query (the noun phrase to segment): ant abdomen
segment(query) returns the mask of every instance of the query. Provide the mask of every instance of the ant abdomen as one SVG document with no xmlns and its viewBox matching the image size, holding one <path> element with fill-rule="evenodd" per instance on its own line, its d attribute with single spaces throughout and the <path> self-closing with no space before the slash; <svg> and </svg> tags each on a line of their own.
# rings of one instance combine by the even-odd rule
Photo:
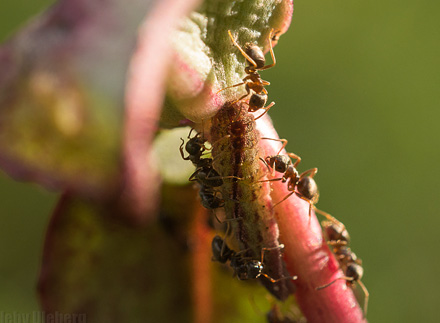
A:
<svg viewBox="0 0 440 323">
<path fill-rule="evenodd" d="M 354 279 L 352 280 L 354 281 L 358 281 L 362 279 L 363 273 L 363 267 L 355 263 L 352 263 L 348 265 L 345 273 L 347 277 Z"/>
<path fill-rule="evenodd" d="M 252 94 L 249 100 L 249 112 L 255 112 L 260 109 L 264 107 L 267 101 L 267 96 L 265 93 L 257 94 L 259 93 L 256 93 Z"/>
<path fill-rule="evenodd" d="M 315 180 L 309 176 L 307 176 L 300 179 L 297 184 L 297 188 L 299 193 L 304 197 L 309 200 L 314 201 L 318 199 L 319 195 L 318 187 Z"/>
<path fill-rule="evenodd" d="M 215 236 L 212 242 L 212 244 L 213 260 L 217 261 L 223 264 L 225 263 L 234 255 L 234 251 L 231 250 L 223 240 L 220 236 Z"/>
<path fill-rule="evenodd" d="M 244 49 L 245 53 L 256 63 L 256 67 L 251 65 L 249 66 L 251 70 L 260 69 L 264 67 L 266 62 L 265 57 L 260 47 L 253 43 L 249 43 L 245 44 Z"/>
</svg>

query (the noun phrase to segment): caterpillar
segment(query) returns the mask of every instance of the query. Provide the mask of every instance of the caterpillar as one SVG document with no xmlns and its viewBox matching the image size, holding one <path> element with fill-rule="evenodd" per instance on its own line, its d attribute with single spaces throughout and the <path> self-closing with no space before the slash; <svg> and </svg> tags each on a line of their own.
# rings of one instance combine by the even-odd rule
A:
<svg viewBox="0 0 440 323">
<path fill-rule="evenodd" d="M 270 196 L 270 187 L 268 183 L 264 183 L 260 180 L 265 177 L 267 171 L 264 165 L 260 160 L 265 155 L 259 146 L 260 135 L 256 129 L 256 124 L 253 115 L 249 113 L 246 105 L 241 101 L 225 103 L 218 113 L 211 120 L 210 136 L 212 145 L 212 156 L 215 169 L 223 176 L 235 176 L 236 180 L 225 182 L 220 189 L 223 196 L 225 213 L 233 232 L 236 246 L 244 252 L 244 256 L 254 259 L 259 259 L 262 248 L 273 248 L 264 258 L 265 273 L 276 279 L 289 276 L 282 258 L 282 250 L 279 243 L 279 233 L 272 209 L 273 205 Z M 266 278 L 262 276 L 261 281 L 266 288 L 275 296 L 281 300 L 285 300 L 295 289 L 294 283 L 288 279 L 273 283 Z"/>
</svg>

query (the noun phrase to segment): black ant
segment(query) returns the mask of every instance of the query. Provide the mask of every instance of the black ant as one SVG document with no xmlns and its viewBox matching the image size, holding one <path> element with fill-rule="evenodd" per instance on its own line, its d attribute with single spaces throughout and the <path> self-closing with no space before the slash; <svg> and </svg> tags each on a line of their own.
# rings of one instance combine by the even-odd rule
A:
<svg viewBox="0 0 440 323">
<path fill-rule="evenodd" d="M 284 244 L 273 248 L 261 248 L 261 256 L 260 260 L 257 260 L 247 257 L 240 256 L 247 250 L 236 252 L 228 247 L 224 240 L 219 236 L 215 236 L 212 242 L 213 260 L 222 263 L 230 261 L 230 265 L 234 270 L 234 275 L 236 275 L 239 280 L 243 280 L 256 279 L 263 276 L 273 283 L 275 283 L 285 279 L 297 280 L 297 276 L 282 277 L 278 279 L 274 279 L 262 271 L 265 269 L 263 263 L 264 259 L 264 252 L 277 249 L 284 248 Z"/>
<path fill-rule="evenodd" d="M 341 225 L 335 222 L 323 221 L 322 226 L 324 229 L 325 234 L 327 238 L 327 242 L 328 244 L 337 248 L 341 246 L 345 246 L 349 244 L 350 240 L 350 237 L 348 232 L 343 224 L 341 222 Z"/>
<path fill-rule="evenodd" d="M 347 263 L 344 269 L 345 276 L 337 278 L 331 282 L 322 286 L 316 288 L 316 290 L 320 290 L 325 288 L 331 285 L 337 281 L 342 279 L 347 281 L 347 286 L 352 287 L 356 281 L 361 287 L 363 291 L 365 296 L 364 303 L 364 314 L 366 317 L 369 296 L 369 292 L 361 280 L 363 276 L 364 271 L 360 260 L 356 258 L 355 254 L 351 252 L 347 258 L 349 259 L 356 259 L 354 260 L 347 260 Z M 350 252 L 349 248 L 341 248 L 349 252 Z M 344 261 L 346 258 L 346 256 L 344 256 Z"/>
<path fill-rule="evenodd" d="M 183 146 L 186 142 L 181 138 L 182 142 L 179 148 L 181 156 L 185 160 L 189 160 L 197 167 L 201 159 L 202 154 L 207 150 L 205 143 L 208 141 L 202 137 L 200 133 L 198 133 L 193 137 L 191 139 L 191 135 L 194 128 L 192 128 L 188 136 L 188 141 L 185 146 L 185 151 L 189 154 L 186 158 L 184 155 Z"/>
<path fill-rule="evenodd" d="M 364 272 L 361 260 L 357 258 L 356 254 L 347 246 L 350 240 L 348 232 L 345 228 L 337 227 L 336 224 L 324 221 L 323 223 L 324 229 L 327 236 L 329 245 L 333 246 L 333 252 L 341 267 L 344 272 L 345 276 L 337 278 L 331 282 L 322 286 L 316 288 L 317 291 L 325 288 L 342 279 L 347 281 L 347 286 L 353 287 L 356 281 L 361 287 L 365 295 L 364 304 L 364 314 L 366 317 L 369 296 L 369 292 L 361 280 Z"/>
<path fill-rule="evenodd" d="M 225 204 L 225 202 L 223 198 L 217 197 L 220 192 L 216 191 L 213 187 L 202 185 L 200 185 L 199 196 L 200 196 L 202 205 L 207 209 L 214 209 L 223 207 Z M 217 219 L 220 223 L 221 221 Z"/>
<path fill-rule="evenodd" d="M 276 181 L 280 180 L 284 183 L 287 182 L 287 187 L 290 193 L 280 201 L 275 204 L 274 207 L 276 206 L 294 194 L 306 201 L 310 204 L 309 211 L 309 217 L 311 214 L 312 206 L 317 203 L 319 197 L 319 193 L 317 185 L 313 178 L 319 169 L 315 168 L 310 169 L 300 174 L 296 168 L 301 161 L 301 159 L 298 155 L 291 153 L 287 153 L 287 155 L 279 155 L 279 154 L 287 144 L 287 140 L 283 139 L 261 138 L 263 139 L 274 140 L 283 142 L 283 145 L 277 155 L 267 156 L 263 161 L 267 166 L 278 172 L 283 173 L 281 178 L 265 180 L 268 181 Z M 296 159 L 296 160 L 292 165 L 292 159 Z"/>
<path fill-rule="evenodd" d="M 195 172 L 190 176 L 189 181 L 197 181 L 199 184 L 211 187 L 219 187 L 224 184 L 224 179 L 236 179 L 240 180 L 241 178 L 234 176 L 222 176 L 214 169 L 212 164 L 213 162 L 213 158 L 204 158 L 199 160 L 199 162 L 196 166 L 197 168 Z"/>
<path fill-rule="evenodd" d="M 280 201 L 275 204 L 274 207 L 281 203 L 294 194 L 309 203 L 309 216 L 310 218 L 312 208 L 318 213 L 324 216 L 329 220 L 345 228 L 343 224 L 335 218 L 329 214 L 316 208 L 314 205 L 319 201 L 319 195 L 318 186 L 313 178 L 319 169 L 313 168 L 308 170 L 300 174 L 296 168 L 301 161 L 301 157 L 293 153 L 286 152 L 286 155 L 280 155 L 280 153 L 289 142 L 285 139 L 275 139 L 262 137 L 261 139 L 279 141 L 283 143 L 282 147 L 276 155 L 268 156 L 264 159 L 260 158 L 268 168 L 272 168 L 273 172 L 273 176 L 275 171 L 283 173 L 283 177 L 281 178 L 267 180 L 263 181 L 278 181 L 287 182 L 287 187 L 290 193 Z M 292 165 L 292 159 L 296 160 Z"/>
<path fill-rule="evenodd" d="M 188 136 L 188 141 L 185 146 L 185 149 L 189 155 L 185 158 L 183 149 L 184 141 L 181 137 L 182 142 L 179 148 L 181 155 L 184 160 L 190 160 L 196 167 L 196 171 L 190 176 L 189 181 L 197 181 L 199 184 L 211 187 L 218 187 L 224 184 L 223 179 L 230 178 L 241 179 L 234 176 L 221 176 L 213 167 L 213 158 L 201 158 L 203 154 L 207 149 L 205 143 L 208 141 L 202 137 L 199 133 L 191 138 L 191 135 L 193 130 L 192 128 Z"/>
<path fill-rule="evenodd" d="M 243 50 L 233 36 L 230 30 L 227 31 L 233 43 L 238 49 L 248 62 L 248 66 L 245 67 L 245 73 L 248 75 L 243 78 L 243 82 L 227 87 L 217 92 L 218 93 L 224 90 L 242 85 L 244 85 L 247 93 L 235 101 L 236 102 L 241 100 L 253 92 L 249 100 L 248 105 L 249 105 L 248 112 L 255 112 L 261 109 L 265 109 L 264 113 L 257 117 L 256 120 L 262 117 L 275 103 L 273 102 L 265 107 L 268 98 L 265 86 L 270 85 L 270 82 L 262 80 L 258 72 L 264 70 L 268 69 L 276 65 L 276 59 L 273 51 L 272 40 L 276 35 L 273 35 L 273 28 L 268 37 L 270 47 L 270 51 L 273 63 L 265 66 L 266 61 L 262 49 L 254 43 L 246 43 Z"/>
</svg>

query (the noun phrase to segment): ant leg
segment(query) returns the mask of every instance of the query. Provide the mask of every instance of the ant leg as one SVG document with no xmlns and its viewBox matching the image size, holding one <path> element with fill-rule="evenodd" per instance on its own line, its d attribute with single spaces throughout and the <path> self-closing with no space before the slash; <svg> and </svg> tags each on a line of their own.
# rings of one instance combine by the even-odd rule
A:
<svg viewBox="0 0 440 323">
<path fill-rule="evenodd" d="M 267 106 L 268 107 L 262 108 L 265 110 L 261 115 L 256 118 L 254 118 L 255 122 L 257 120 L 266 114 L 273 105 L 275 105 L 275 104 L 273 101 L 272 103 Z"/>
<path fill-rule="evenodd" d="M 192 128 L 191 127 L 190 133 L 189 133 L 187 138 L 190 139 L 191 137 L 192 132 L 196 129 Z"/>
<path fill-rule="evenodd" d="M 233 104 L 237 102 L 240 101 L 250 94 L 250 90 L 247 86 L 246 89 L 247 93 L 238 99 L 237 99 L 230 104 Z M 234 120 L 232 120 L 232 123 L 237 122 L 240 118 L 241 116 L 238 112 Z"/>
<path fill-rule="evenodd" d="M 297 280 L 298 277 L 296 276 L 290 276 L 282 277 L 278 279 L 274 279 L 268 275 L 264 273 L 261 273 L 259 274 L 265 277 L 271 281 L 273 283 L 280 282 L 278 281 L 289 279 L 293 280 Z"/>
<path fill-rule="evenodd" d="M 240 46 L 236 41 L 233 36 L 230 30 L 228 30 L 228 33 L 233 43 L 250 64 L 252 64 L 256 69 L 257 67 L 257 65 L 255 61 L 248 55 L 246 53 Z"/>
<path fill-rule="evenodd" d="M 284 198 L 280 201 L 276 203 L 273 207 L 274 208 L 281 203 L 287 199 L 293 194 L 297 192 L 292 192 L 290 193 Z"/>
<path fill-rule="evenodd" d="M 260 181 L 259 181 L 260 183 L 264 182 L 279 181 L 284 179 L 282 178 L 277 178 L 275 179 L 271 179 Z M 289 196 L 291 195 L 289 192 Z"/>
<path fill-rule="evenodd" d="M 235 253 L 235 255 L 239 255 L 247 252 L 251 249 L 250 248 L 246 248 L 248 249 L 245 249 Z M 243 259 L 252 259 L 252 257 L 240 257 Z"/>
<path fill-rule="evenodd" d="M 180 138 L 182 141 L 182 143 L 179 148 L 182 159 L 187 160 L 189 160 L 189 156 L 185 158 L 184 156 L 183 147 L 184 143 L 185 143 L 183 139 L 181 138 Z"/>
<path fill-rule="evenodd" d="M 271 172 L 271 176 L 274 176 L 275 174 L 275 168 L 273 167 L 275 165 L 272 165 L 272 167 L 271 168 L 263 158 L 259 157 L 259 158 L 266 166 L 269 172 Z M 288 141 L 284 139 L 280 139 L 280 141 L 284 141 L 286 142 L 284 145 L 281 149 L 282 150 L 287 142 Z M 278 139 L 264 138 L 260 138 L 263 139 L 276 140 Z M 272 180 L 268 180 L 260 181 L 259 182 L 273 181 L 273 178 Z M 266 176 L 266 174 L 263 174 L 260 178 L 260 179 Z M 278 180 L 282 180 L 282 178 L 280 179 L 275 179 Z M 272 173 L 271 171 L 272 169 Z"/>
<path fill-rule="evenodd" d="M 344 280 L 352 282 L 353 280 L 353 278 L 349 277 L 344 277 L 346 276 L 337 278 L 331 282 L 329 283 L 315 288 L 315 290 L 321 290 L 328 287 L 334 283 L 339 280 Z"/>
<path fill-rule="evenodd" d="M 222 89 L 215 93 L 217 94 L 227 89 L 240 86 L 245 84 L 247 83 L 244 82 L 240 83 L 230 86 L 227 87 Z"/>
<path fill-rule="evenodd" d="M 305 177 L 306 176 L 310 176 L 308 177 L 313 178 L 316 173 L 318 172 L 318 168 L 314 168 L 310 169 L 300 174 L 299 180 L 300 179 L 301 179 Z"/>
<path fill-rule="evenodd" d="M 274 29 L 272 28 L 270 33 L 269 36 L 269 41 L 271 57 L 273 62 L 272 64 L 268 65 L 265 66 L 258 70 L 264 70 L 272 67 L 276 65 L 276 60 L 273 49 L 272 40 L 272 36 L 274 32 Z"/>
<path fill-rule="evenodd" d="M 212 143 L 211 142 L 211 147 L 212 147 L 225 139 L 232 137 L 230 136 L 232 135 L 227 135 L 219 139 Z"/>
<path fill-rule="evenodd" d="M 231 179 L 244 180 L 244 178 L 239 177 L 231 175 L 232 176 L 226 176 L 220 177 L 223 179 Z"/>
<path fill-rule="evenodd" d="M 364 316 L 368 315 L 367 314 L 367 309 L 369 297 L 369 293 L 364 284 L 359 280 L 357 282 L 361 287 L 363 291 L 365 296 L 364 301 Z"/>
<path fill-rule="evenodd" d="M 284 249 L 284 244 L 281 244 L 275 247 L 266 248 L 268 247 L 266 247 L 261 249 L 260 262 L 263 263 L 264 259 L 264 252 L 267 251 L 275 250 L 280 249 Z"/>
<path fill-rule="evenodd" d="M 288 142 L 288 140 L 284 139 L 277 139 L 265 137 L 261 137 L 260 139 L 276 141 L 281 142 L 283 143 L 282 147 L 281 147 L 276 155 L 279 155 L 281 152 L 286 146 Z"/>
<path fill-rule="evenodd" d="M 246 96 L 250 95 L 250 91 L 251 91 L 246 85 L 246 89 L 247 93 L 238 99 L 232 102 L 232 104 L 233 104 L 240 101 L 246 97 Z M 240 118 L 241 117 L 240 113 L 237 113 L 237 114 L 234 120 L 232 120 L 232 124 L 233 123 L 237 122 Z"/>
<path fill-rule="evenodd" d="M 308 213 L 309 217 L 309 225 L 310 223 L 311 217 L 311 213 L 313 205 L 312 201 L 309 199 L 303 196 L 301 193 L 294 191 L 295 195 L 302 199 L 303 200 L 309 203 L 309 209 Z"/>
<path fill-rule="evenodd" d="M 241 221 L 244 219 L 241 217 L 229 219 L 225 219 L 222 221 L 218 218 L 216 214 L 213 212 L 216 219 L 220 224 L 225 224 L 226 222 L 227 227 L 225 231 L 225 237 L 229 236 L 230 232 L 230 227 L 231 229 L 230 223 L 234 221 Z"/>
<path fill-rule="evenodd" d="M 318 213 L 325 217 L 330 221 L 339 226 L 343 229 L 341 230 L 345 230 L 345 225 L 341 222 L 331 215 L 319 209 L 317 209 L 314 205 L 313 207 L 316 213 Z"/>
<path fill-rule="evenodd" d="M 223 180 L 224 179 L 231 179 L 244 180 L 244 178 L 242 178 L 235 176 L 214 176 L 210 177 L 209 175 L 211 173 L 207 173 L 209 174 L 206 176 L 206 181 L 221 179 Z M 195 179 L 192 181 L 196 181 Z"/>
<path fill-rule="evenodd" d="M 220 220 L 217 215 L 215 211 L 217 210 L 215 209 L 210 210 L 212 211 L 212 214 L 215 218 L 220 224 L 223 224 L 223 221 Z"/>
<path fill-rule="evenodd" d="M 269 172 L 271 169 L 270 167 L 265 160 L 261 157 L 258 158 L 264 163 L 268 170 Z M 262 178 L 264 176 L 263 174 Z"/>
<path fill-rule="evenodd" d="M 231 103 L 233 104 L 239 101 L 240 101 L 250 94 L 250 89 L 247 89 L 247 93 L 238 99 Z M 233 122 L 237 121 L 238 119 L 237 117 Z M 241 115 L 237 114 L 238 117 Z"/>
<path fill-rule="evenodd" d="M 301 157 L 293 153 L 287 153 L 288 156 L 293 159 L 296 159 L 295 164 L 294 162 L 293 166 L 295 169 L 296 167 L 301 161 L 302 160 Z"/>
<path fill-rule="evenodd" d="M 197 169 L 189 178 L 188 181 L 197 181 L 197 179 L 195 178 L 197 174 L 201 171 L 202 168 Z"/>
<path fill-rule="evenodd" d="M 326 288 L 330 286 L 341 278 L 338 278 L 329 283 L 315 288 L 315 290 L 321 290 Z"/>
</svg>

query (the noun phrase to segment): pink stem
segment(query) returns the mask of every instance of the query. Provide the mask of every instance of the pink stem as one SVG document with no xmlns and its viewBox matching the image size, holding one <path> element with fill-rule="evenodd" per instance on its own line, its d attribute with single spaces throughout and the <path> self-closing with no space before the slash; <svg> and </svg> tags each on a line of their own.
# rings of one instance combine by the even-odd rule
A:
<svg viewBox="0 0 440 323">
<path fill-rule="evenodd" d="M 290 274 L 298 276 L 296 297 L 299 305 L 308 322 L 332 322 L 345 323 L 366 322 L 362 311 L 353 293 L 344 280 L 339 280 L 330 286 L 321 290 L 316 290 L 317 287 L 327 284 L 336 278 L 344 276 L 336 260 L 323 237 L 322 230 L 314 211 L 309 219 L 309 203 L 293 195 L 274 209 L 280 232 L 280 240 L 285 246 L 284 256 Z M 279 138 L 268 117 L 263 117 L 256 123 L 262 137 Z M 272 184 L 272 197 L 275 202 L 282 200 L 289 192 L 286 184 L 276 180 Z M 260 145 L 265 151 L 266 155 L 275 155 L 281 147 L 281 143 L 269 140 L 261 140 Z"/>
</svg>

